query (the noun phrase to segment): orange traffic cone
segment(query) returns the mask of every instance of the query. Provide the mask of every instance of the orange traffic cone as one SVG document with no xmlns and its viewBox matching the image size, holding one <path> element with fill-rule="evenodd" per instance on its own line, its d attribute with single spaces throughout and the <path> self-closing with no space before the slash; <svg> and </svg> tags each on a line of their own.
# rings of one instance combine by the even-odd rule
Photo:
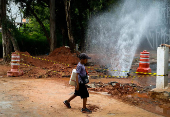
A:
<svg viewBox="0 0 170 117">
<path fill-rule="evenodd" d="M 144 51 L 140 53 L 140 61 L 139 66 L 136 72 L 144 72 L 139 74 L 147 73 L 151 73 L 151 71 L 149 59 L 149 52 L 146 51 L 148 50 L 144 50 Z"/>
</svg>

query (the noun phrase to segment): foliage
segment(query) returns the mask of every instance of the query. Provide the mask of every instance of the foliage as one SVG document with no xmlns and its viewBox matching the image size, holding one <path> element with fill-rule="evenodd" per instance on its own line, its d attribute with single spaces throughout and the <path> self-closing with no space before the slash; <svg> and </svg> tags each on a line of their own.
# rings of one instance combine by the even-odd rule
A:
<svg viewBox="0 0 170 117">
<path fill-rule="evenodd" d="M 30 9 L 34 9 L 33 10 L 37 16 L 41 21 L 45 27 L 47 31 L 48 35 L 50 35 L 50 19 L 49 4 L 49 0 L 12 0 L 16 3 L 22 4 L 21 5 L 20 9 L 23 13 L 25 18 L 29 19 L 29 23 L 22 25 L 19 30 L 18 28 L 17 30 L 15 26 L 10 27 L 10 25 L 8 28 L 12 29 L 12 33 L 17 40 L 19 47 L 22 51 L 27 51 L 31 54 L 44 54 L 48 52 L 49 52 L 49 45 L 43 29 L 37 21 L 35 17 L 32 13 Z M 113 4 L 116 6 L 118 1 L 121 1 L 119 0 L 72 0 L 71 3 L 71 19 L 73 35 L 75 40 L 75 43 L 79 43 L 79 44 L 84 40 L 87 27 L 89 19 L 91 18 L 91 16 L 95 15 L 103 11 L 108 11 L 109 13 L 109 9 Z M 65 7 L 63 1 L 64 0 L 57 0 L 56 3 L 56 25 L 57 29 L 56 33 L 57 41 L 57 47 L 65 45 L 67 45 L 62 41 L 65 40 L 67 44 L 68 42 L 67 28 L 65 12 Z M 0 40 L 0 44 L 2 43 Z"/>
<path fill-rule="evenodd" d="M 38 22 L 36 22 L 35 17 L 34 19 L 33 17 L 29 19 L 29 23 L 25 24 L 21 27 L 19 33 L 20 31 L 20 33 L 17 38 L 18 38 L 19 44 L 21 47 L 23 51 L 27 51 L 32 54 L 44 54 L 48 52 L 49 52 L 49 46 L 46 38 L 43 33 L 42 29 Z M 48 31 L 49 34 L 49 21 L 45 19 L 44 20 L 43 22 L 45 26 Z"/>
</svg>

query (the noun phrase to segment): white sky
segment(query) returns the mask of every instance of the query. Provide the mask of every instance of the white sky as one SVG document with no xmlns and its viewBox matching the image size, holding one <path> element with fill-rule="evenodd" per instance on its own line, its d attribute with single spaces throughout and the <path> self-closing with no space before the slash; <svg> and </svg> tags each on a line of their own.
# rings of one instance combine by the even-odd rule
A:
<svg viewBox="0 0 170 117">
<path fill-rule="evenodd" d="M 9 14 L 7 11 L 8 16 L 11 17 L 12 15 L 12 18 L 16 19 L 15 22 L 21 22 L 21 17 L 20 12 L 18 7 L 19 6 L 14 3 L 12 1 L 11 4 L 8 6 L 11 8 L 11 12 Z"/>
</svg>

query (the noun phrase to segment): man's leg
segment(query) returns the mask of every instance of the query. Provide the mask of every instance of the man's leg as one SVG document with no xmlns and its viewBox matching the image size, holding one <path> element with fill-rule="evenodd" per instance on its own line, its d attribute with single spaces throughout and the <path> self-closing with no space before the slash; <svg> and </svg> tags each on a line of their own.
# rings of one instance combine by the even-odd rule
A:
<svg viewBox="0 0 170 117">
<path fill-rule="evenodd" d="M 74 95 L 72 95 L 69 99 L 64 101 L 63 103 L 69 108 L 71 108 L 70 103 L 70 101 L 76 97 L 75 93 Z"/>
<path fill-rule="evenodd" d="M 92 111 L 86 108 L 87 98 L 83 98 L 83 104 L 82 113 L 92 113 Z"/>
<path fill-rule="evenodd" d="M 75 94 L 73 95 L 66 101 L 69 102 L 75 98 L 76 97 L 77 97 Z"/>
<path fill-rule="evenodd" d="M 87 98 L 83 98 L 83 109 L 85 109 L 86 108 Z"/>
</svg>

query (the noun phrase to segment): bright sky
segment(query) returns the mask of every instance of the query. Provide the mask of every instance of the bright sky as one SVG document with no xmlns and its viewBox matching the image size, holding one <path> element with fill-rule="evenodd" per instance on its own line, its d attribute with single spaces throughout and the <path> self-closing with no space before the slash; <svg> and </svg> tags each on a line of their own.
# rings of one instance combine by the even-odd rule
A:
<svg viewBox="0 0 170 117">
<path fill-rule="evenodd" d="M 12 1 L 11 4 L 8 6 L 11 8 L 11 12 L 9 14 L 7 11 L 7 14 L 11 17 L 12 15 L 12 18 L 16 19 L 15 22 L 21 22 L 21 17 L 20 12 L 18 7 L 19 6 L 14 3 Z"/>
</svg>

